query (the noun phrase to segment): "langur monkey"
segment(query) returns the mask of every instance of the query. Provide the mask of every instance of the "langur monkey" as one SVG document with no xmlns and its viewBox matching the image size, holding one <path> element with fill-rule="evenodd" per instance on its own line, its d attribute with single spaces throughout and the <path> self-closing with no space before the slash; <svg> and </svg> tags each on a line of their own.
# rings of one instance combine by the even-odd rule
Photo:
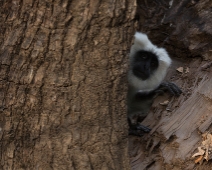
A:
<svg viewBox="0 0 212 170">
<path fill-rule="evenodd" d="M 162 83 L 163 80 L 171 63 L 171 60 L 167 52 L 164 48 L 160 48 L 156 46 L 148 39 L 147 35 L 139 32 L 136 32 L 134 36 L 135 38 L 134 43 L 131 47 L 130 52 L 130 67 L 128 73 L 128 85 L 129 83 L 127 99 L 128 111 L 129 133 L 130 135 L 134 135 L 141 136 L 141 131 L 145 132 L 149 132 L 151 129 L 140 124 L 141 121 L 145 118 L 148 113 L 154 99 L 158 94 L 163 93 L 166 89 L 173 95 L 179 96 L 181 92 L 182 92 L 178 86 L 170 82 Z"/>
</svg>

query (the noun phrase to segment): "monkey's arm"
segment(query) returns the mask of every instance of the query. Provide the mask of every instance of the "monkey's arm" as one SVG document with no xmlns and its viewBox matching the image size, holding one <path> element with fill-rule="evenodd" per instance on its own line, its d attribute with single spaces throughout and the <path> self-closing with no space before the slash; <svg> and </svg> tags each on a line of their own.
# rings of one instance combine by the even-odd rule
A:
<svg viewBox="0 0 212 170">
<path fill-rule="evenodd" d="M 149 91 L 138 91 L 135 95 L 136 100 L 144 101 L 146 100 L 153 99 L 159 95 L 162 94 L 167 91 L 172 95 L 175 96 L 179 96 L 182 92 L 180 88 L 175 84 L 171 82 L 163 82 L 165 83 L 161 83 L 155 90 Z"/>
<path fill-rule="evenodd" d="M 175 83 L 169 82 L 164 82 L 160 84 L 155 90 L 149 91 L 139 91 L 135 94 L 135 98 L 138 100 L 144 100 L 154 98 L 161 94 L 162 94 L 167 91 L 173 96 L 179 96 L 182 92 L 182 91 Z"/>
</svg>

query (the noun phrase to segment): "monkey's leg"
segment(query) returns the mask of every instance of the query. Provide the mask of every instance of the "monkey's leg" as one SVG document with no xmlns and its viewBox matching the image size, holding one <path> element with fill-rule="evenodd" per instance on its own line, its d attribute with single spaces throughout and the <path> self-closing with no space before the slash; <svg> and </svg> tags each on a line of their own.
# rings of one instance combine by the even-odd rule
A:
<svg viewBox="0 0 212 170">
<path fill-rule="evenodd" d="M 128 135 L 139 136 L 139 137 L 143 136 L 144 132 L 143 133 L 137 130 L 131 129 L 129 129 Z"/>
<path fill-rule="evenodd" d="M 139 123 L 135 124 L 132 124 L 128 118 L 129 128 L 129 135 L 139 136 L 143 136 L 144 133 L 147 133 L 151 131 L 151 129 Z"/>
</svg>

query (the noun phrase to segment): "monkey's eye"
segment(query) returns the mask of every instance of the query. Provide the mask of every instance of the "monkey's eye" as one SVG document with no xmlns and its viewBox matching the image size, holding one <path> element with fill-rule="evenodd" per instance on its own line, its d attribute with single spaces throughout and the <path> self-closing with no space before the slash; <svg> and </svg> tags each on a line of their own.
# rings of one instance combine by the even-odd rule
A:
<svg viewBox="0 0 212 170">
<path fill-rule="evenodd" d="M 141 57 L 144 61 L 147 57 L 148 56 L 141 56 Z"/>
<path fill-rule="evenodd" d="M 156 64 L 156 62 L 152 61 L 151 64 L 153 66 L 157 65 Z"/>
</svg>

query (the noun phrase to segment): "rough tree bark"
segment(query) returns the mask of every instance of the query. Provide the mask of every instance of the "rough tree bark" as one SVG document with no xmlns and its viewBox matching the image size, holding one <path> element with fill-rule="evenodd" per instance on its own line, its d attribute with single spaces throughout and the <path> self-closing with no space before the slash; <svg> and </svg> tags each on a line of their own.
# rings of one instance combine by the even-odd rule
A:
<svg viewBox="0 0 212 170">
<path fill-rule="evenodd" d="M 112 169 L 116 170 L 129 169 L 126 109 L 125 99 L 127 88 L 126 84 L 127 56 L 134 31 L 134 19 L 136 8 L 135 0 L 116 1 L 84 0 L 1 0 L 0 5 L 0 70 L 0 99 L 1 103 L 0 130 L 0 154 L 0 169 L 74 169 L 78 170 L 99 169 Z"/>
<path fill-rule="evenodd" d="M 212 120 L 212 109 L 211 105 L 212 101 L 212 70 L 211 66 L 212 54 L 212 45 L 211 41 L 212 35 L 212 9 L 212 0 L 201 1 L 177 0 L 162 0 L 144 1 L 138 1 L 137 16 L 138 29 L 148 34 L 153 42 L 166 48 L 171 56 L 174 60 L 172 67 L 167 76 L 167 80 L 171 80 L 180 86 L 184 93 L 178 98 L 173 99 L 166 107 L 159 104 L 166 100 L 171 100 L 170 96 L 162 96 L 156 99 L 150 113 L 142 124 L 149 125 L 152 129 L 151 133 L 141 138 L 130 137 L 129 148 L 132 166 L 132 169 L 139 170 L 146 169 L 157 170 L 162 169 L 173 170 L 184 169 L 188 170 L 197 169 L 208 170 L 212 169 L 212 165 L 211 161 L 205 162 L 201 165 L 195 164 L 191 157 L 196 151 L 196 147 L 200 146 L 201 141 L 201 134 L 207 131 L 212 132 L 212 128 L 211 124 Z M 175 71 L 179 67 L 183 67 L 185 71 L 181 72 Z"/>
</svg>

